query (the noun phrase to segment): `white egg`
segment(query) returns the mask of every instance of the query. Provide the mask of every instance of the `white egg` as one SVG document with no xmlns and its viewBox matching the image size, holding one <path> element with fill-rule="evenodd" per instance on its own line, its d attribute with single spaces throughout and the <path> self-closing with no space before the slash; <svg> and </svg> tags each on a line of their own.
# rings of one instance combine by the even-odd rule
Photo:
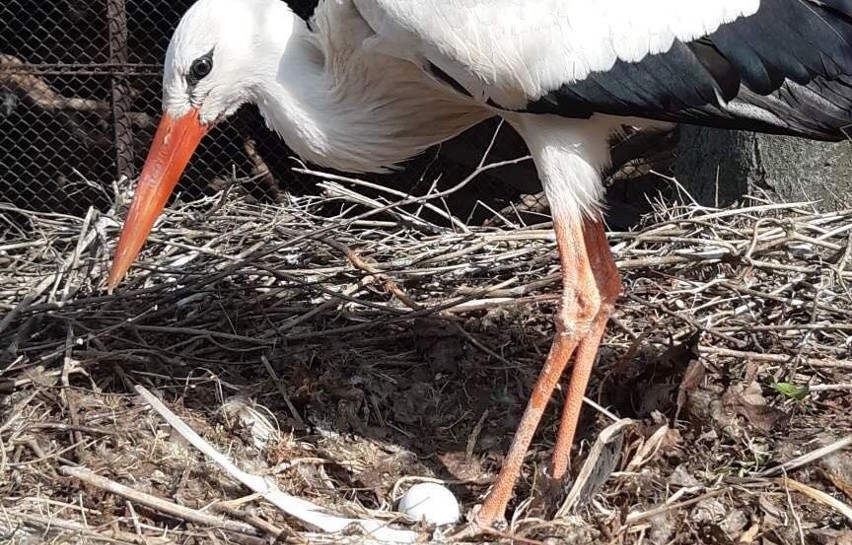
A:
<svg viewBox="0 0 852 545">
<path fill-rule="evenodd" d="M 428 523 L 438 526 L 457 522 L 460 517 L 460 507 L 458 501 L 451 491 L 438 483 L 425 482 L 416 484 L 409 489 L 401 498 L 398 505 L 398 510 L 404 514 L 410 519 L 417 522 L 424 520 Z"/>
</svg>

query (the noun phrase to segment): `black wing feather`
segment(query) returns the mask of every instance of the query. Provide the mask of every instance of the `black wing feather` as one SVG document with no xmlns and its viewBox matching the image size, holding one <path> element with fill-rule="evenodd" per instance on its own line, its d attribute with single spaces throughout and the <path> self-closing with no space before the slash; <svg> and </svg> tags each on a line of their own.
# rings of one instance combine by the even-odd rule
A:
<svg viewBox="0 0 852 545">
<path fill-rule="evenodd" d="M 757 13 L 722 26 L 716 32 L 689 43 L 676 42 L 668 52 L 648 56 L 638 62 L 619 61 L 610 70 L 593 73 L 583 80 L 564 85 L 527 105 L 525 111 L 584 118 L 599 113 L 795 135 L 827 140 L 838 140 L 846 137 L 844 130 L 852 121 L 852 0 L 763 0 Z"/>
</svg>

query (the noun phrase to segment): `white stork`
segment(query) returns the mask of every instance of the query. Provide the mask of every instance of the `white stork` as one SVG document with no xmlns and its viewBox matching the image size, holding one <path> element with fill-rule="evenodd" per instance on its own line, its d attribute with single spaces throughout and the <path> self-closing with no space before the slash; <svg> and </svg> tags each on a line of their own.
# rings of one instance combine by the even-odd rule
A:
<svg viewBox="0 0 852 545">
<path fill-rule="evenodd" d="M 550 470 L 554 480 L 564 477 L 584 393 L 600 340 L 622 285 L 605 237 L 601 211 L 601 169 L 608 164 L 608 137 L 623 126 L 675 122 L 778 133 L 825 140 L 840 140 L 852 117 L 852 0 L 322 0 L 309 24 L 298 17 L 280 0 L 199 0 L 183 17 L 172 38 L 165 62 L 162 119 L 141 175 L 107 283 L 111 291 L 126 273 L 200 140 L 210 128 L 249 102 L 256 104 L 268 124 L 302 159 L 349 172 L 382 171 L 492 116 L 502 116 L 527 143 L 549 202 L 560 258 L 563 288 L 554 341 L 501 471 L 477 515 L 476 523 L 485 529 L 502 520 L 525 454 L 544 410 L 570 358 L 574 364 Z"/>
</svg>

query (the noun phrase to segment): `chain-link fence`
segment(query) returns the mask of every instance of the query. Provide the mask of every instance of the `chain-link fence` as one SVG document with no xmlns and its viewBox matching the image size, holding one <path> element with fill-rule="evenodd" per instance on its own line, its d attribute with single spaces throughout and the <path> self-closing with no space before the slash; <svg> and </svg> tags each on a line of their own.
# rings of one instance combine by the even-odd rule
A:
<svg viewBox="0 0 852 545">
<path fill-rule="evenodd" d="M 104 210 L 112 202 L 115 181 L 124 176 L 132 179 L 139 171 L 158 120 L 160 109 L 162 62 L 172 31 L 193 0 L 8 0 L 0 3 L 0 201 L 20 208 L 80 215 L 91 205 Z M 254 107 L 244 107 L 232 121 L 217 128 L 204 142 L 183 178 L 182 189 L 188 197 L 215 190 L 234 177 L 252 179 L 241 186 L 259 199 L 275 199 L 282 191 L 311 192 L 317 180 L 293 174 L 294 156 L 276 136 L 267 131 Z M 495 123 L 487 123 L 412 161 L 403 173 L 381 179 L 409 192 L 426 191 L 436 178 L 446 187 L 472 172 L 494 129 Z M 539 191 L 535 174 L 530 164 L 488 172 L 484 179 L 453 196 L 449 204 L 460 217 L 479 212 L 479 220 L 489 215 L 488 208 L 502 208 L 523 193 Z M 525 153 L 520 140 L 507 129 L 495 149 L 495 158 L 511 158 Z M 306 17 L 313 11 L 317 0 L 291 0 L 287 3 L 301 16 Z M 488 200 L 488 207 L 477 206 L 479 199 Z"/>
<path fill-rule="evenodd" d="M 104 210 L 114 201 L 115 180 L 135 178 L 143 162 L 160 114 L 162 62 L 171 35 L 180 18 L 195 0 L 6 0 L 0 3 L 0 201 L 22 209 L 81 215 L 91 206 Z M 247 105 L 227 123 L 221 124 L 203 142 L 181 182 L 182 195 L 187 199 L 218 190 L 238 179 L 242 189 L 258 200 L 276 200 L 286 191 L 301 194 L 316 191 L 316 178 L 292 172 L 297 163 L 293 154 L 277 136 L 267 130 L 256 109 Z M 541 189 L 531 162 L 490 170 L 445 200 L 454 215 L 475 224 L 497 216 L 494 211 L 507 210 L 513 217 L 528 209 L 523 221 L 540 222 L 544 199 L 535 196 Z M 451 187 L 473 172 L 498 125 L 492 120 L 410 161 L 402 173 L 365 178 L 415 194 Z M 632 183 L 610 193 L 618 211 L 619 201 L 629 208 L 615 224 L 627 225 L 635 221 L 636 204 L 644 202 L 643 189 Z M 510 128 L 503 129 L 492 150 L 490 160 L 512 159 L 527 153 L 523 143 Z M 309 17 L 318 0 L 286 0 L 297 15 Z"/>
</svg>

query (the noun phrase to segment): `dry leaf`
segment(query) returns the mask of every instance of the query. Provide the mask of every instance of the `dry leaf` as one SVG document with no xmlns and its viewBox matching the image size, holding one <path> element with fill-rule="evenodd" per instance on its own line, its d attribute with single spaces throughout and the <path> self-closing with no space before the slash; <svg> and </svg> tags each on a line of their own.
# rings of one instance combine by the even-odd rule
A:
<svg viewBox="0 0 852 545">
<path fill-rule="evenodd" d="M 758 382 L 752 382 L 745 388 L 740 385 L 732 385 L 723 395 L 722 401 L 725 407 L 746 418 L 751 425 L 766 433 L 772 431 L 779 420 L 786 416 L 786 413 L 767 404 Z"/>
<path fill-rule="evenodd" d="M 822 459 L 819 464 L 823 472 L 833 485 L 845 495 L 848 499 L 852 500 L 852 459 L 846 452 L 836 452 Z"/>
<path fill-rule="evenodd" d="M 742 534 L 737 542 L 746 544 L 754 542 L 761 529 L 760 524 L 755 523 Z"/>
<path fill-rule="evenodd" d="M 848 498 L 852 500 L 852 483 L 847 481 L 839 474 L 835 472 L 830 471 L 826 471 L 827 476 L 833 485 L 846 495 Z"/>
<path fill-rule="evenodd" d="M 679 417 L 680 413 L 687 401 L 687 397 L 691 392 L 695 391 L 704 379 L 706 373 L 706 369 L 699 359 L 695 358 L 690 361 L 679 386 L 677 400 L 677 408 L 675 416 L 676 421 Z"/>
<path fill-rule="evenodd" d="M 814 544 L 823 545 L 852 545 L 852 531 L 848 530 L 834 530 L 825 529 L 815 531 L 809 536 Z"/>
<path fill-rule="evenodd" d="M 671 409 L 675 408 L 674 421 L 678 418 L 681 409 L 687 398 L 687 394 L 694 390 L 703 380 L 703 367 L 698 360 L 698 333 L 680 343 L 670 346 L 653 360 L 634 382 L 638 386 L 637 390 L 638 398 L 635 402 L 637 416 L 649 415 L 656 410 L 671 415 Z"/>
</svg>

